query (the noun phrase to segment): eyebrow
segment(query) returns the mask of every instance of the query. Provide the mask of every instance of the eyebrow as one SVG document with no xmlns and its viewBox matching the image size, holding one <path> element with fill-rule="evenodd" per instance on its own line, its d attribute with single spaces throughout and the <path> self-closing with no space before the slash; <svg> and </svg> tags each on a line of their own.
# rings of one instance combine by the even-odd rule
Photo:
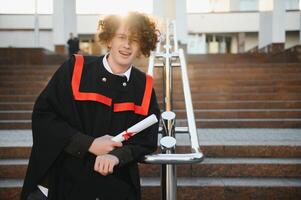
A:
<svg viewBox="0 0 301 200">
<path fill-rule="evenodd" d="M 126 34 L 120 33 L 116 33 L 116 35 L 121 36 L 128 36 Z"/>
</svg>

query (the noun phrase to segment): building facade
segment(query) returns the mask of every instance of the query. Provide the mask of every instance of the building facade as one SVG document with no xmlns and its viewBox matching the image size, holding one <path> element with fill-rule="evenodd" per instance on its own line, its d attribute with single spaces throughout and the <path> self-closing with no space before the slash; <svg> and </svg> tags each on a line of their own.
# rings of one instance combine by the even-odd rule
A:
<svg viewBox="0 0 301 200">
<path fill-rule="evenodd" d="M 300 44 L 301 39 L 300 35 L 301 17 L 299 0 L 189 0 L 185 1 L 181 0 L 152 0 L 148 6 L 153 8 L 144 11 L 158 16 L 158 20 L 167 11 L 161 8 L 164 2 L 168 8 L 171 4 L 175 7 L 173 15 L 177 22 L 179 39 L 181 43 L 187 44 L 187 51 L 191 54 L 220 53 L 242 53 L 250 51 L 255 48 L 262 48 L 267 45 L 273 43 L 283 43 L 284 49 Z M 98 21 L 104 14 L 96 10 L 92 12 L 76 9 L 76 1 L 72 0 L 58 1 L 60 0 L 49 0 L 52 4 L 52 8 L 45 12 L 38 12 L 18 13 L 0 12 L 0 47 L 42 47 L 52 51 L 65 52 L 64 47 L 70 32 L 72 32 L 79 36 L 81 48 L 84 52 L 95 54 L 101 53 L 95 37 Z"/>
</svg>

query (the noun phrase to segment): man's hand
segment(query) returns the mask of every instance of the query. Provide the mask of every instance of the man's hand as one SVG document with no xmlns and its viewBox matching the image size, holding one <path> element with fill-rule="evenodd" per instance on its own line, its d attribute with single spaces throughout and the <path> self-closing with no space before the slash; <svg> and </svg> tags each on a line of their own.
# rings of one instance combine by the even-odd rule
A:
<svg viewBox="0 0 301 200">
<path fill-rule="evenodd" d="M 113 173 L 113 167 L 119 164 L 119 160 L 116 156 L 108 154 L 105 155 L 101 155 L 96 157 L 95 163 L 94 166 L 94 170 L 98 172 L 104 176 L 108 175 L 109 174 Z"/>
<path fill-rule="evenodd" d="M 116 142 L 111 140 L 112 136 L 106 135 L 105 136 L 99 137 L 94 140 L 89 148 L 89 152 L 97 156 L 102 155 L 104 155 L 110 152 L 117 147 L 122 147 L 122 143 L 120 142 Z"/>
</svg>

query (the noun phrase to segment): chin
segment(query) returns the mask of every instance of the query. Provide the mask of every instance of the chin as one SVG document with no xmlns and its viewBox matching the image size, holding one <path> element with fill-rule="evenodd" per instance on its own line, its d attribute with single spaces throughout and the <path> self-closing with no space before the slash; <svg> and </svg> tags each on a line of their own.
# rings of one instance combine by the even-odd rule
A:
<svg viewBox="0 0 301 200">
<path fill-rule="evenodd" d="M 133 63 L 129 62 L 119 62 L 119 65 L 122 66 L 127 67 Z"/>
<path fill-rule="evenodd" d="M 133 60 L 134 59 L 128 59 L 124 60 L 126 59 L 121 59 L 120 62 L 121 65 L 127 66 L 131 64 L 132 64 Z"/>
</svg>

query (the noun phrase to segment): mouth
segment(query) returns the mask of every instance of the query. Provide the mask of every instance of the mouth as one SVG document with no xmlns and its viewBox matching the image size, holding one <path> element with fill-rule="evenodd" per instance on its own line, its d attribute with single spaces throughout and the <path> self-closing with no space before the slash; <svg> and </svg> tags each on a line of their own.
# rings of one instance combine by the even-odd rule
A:
<svg viewBox="0 0 301 200">
<path fill-rule="evenodd" d="M 119 54 L 123 55 L 122 56 L 127 58 L 131 56 L 133 54 L 131 52 L 123 51 L 119 51 Z"/>
</svg>

